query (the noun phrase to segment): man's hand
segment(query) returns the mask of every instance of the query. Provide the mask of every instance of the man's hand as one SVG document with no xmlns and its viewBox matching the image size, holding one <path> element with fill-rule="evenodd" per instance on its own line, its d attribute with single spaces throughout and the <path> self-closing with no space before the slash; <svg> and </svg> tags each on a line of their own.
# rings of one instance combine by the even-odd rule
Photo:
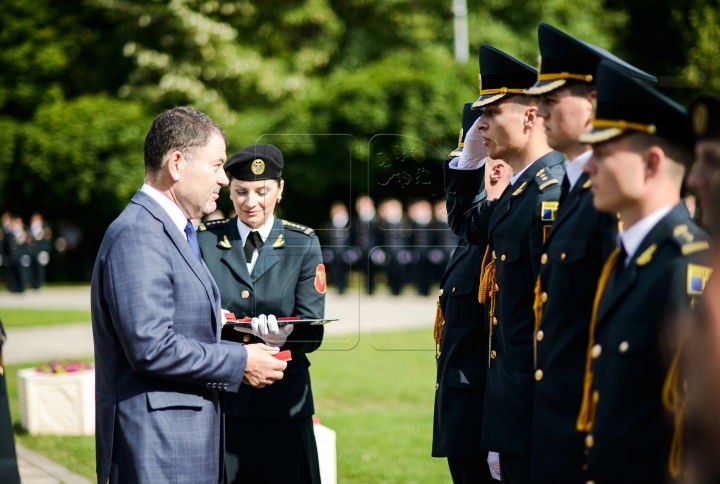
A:
<svg viewBox="0 0 720 484">
<path fill-rule="evenodd" d="M 245 371 L 243 378 L 243 383 L 257 388 L 261 388 L 283 378 L 283 372 L 287 366 L 286 362 L 276 359 L 273 355 L 279 351 L 278 349 L 262 344 L 245 345 L 247 352 L 247 359 Z"/>
<path fill-rule="evenodd" d="M 484 140 L 482 136 L 483 132 L 477 128 L 481 118 L 478 118 L 468 132 L 465 138 L 463 150 L 461 155 L 458 159 L 457 166 L 458 169 L 476 169 L 483 165 L 481 164 L 487 156 L 487 149 L 483 144 Z"/>
<path fill-rule="evenodd" d="M 257 317 L 253 317 L 251 321 L 251 329 L 240 327 L 235 327 L 235 331 L 252 334 L 262 339 L 267 345 L 279 348 L 284 345 L 288 337 L 294 329 L 294 325 L 290 324 L 280 327 L 276 318 L 274 315 L 266 315 L 262 314 Z"/>
</svg>

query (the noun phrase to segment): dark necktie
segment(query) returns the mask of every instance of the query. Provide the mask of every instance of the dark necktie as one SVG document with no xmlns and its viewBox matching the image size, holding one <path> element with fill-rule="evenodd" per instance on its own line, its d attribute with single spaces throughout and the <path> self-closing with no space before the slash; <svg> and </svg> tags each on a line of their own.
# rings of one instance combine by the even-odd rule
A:
<svg viewBox="0 0 720 484">
<path fill-rule="evenodd" d="M 185 227 L 184 232 L 186 233 L 188 242 L 193 252 L 198 259 L 202 263 L 202 259 L 200 251 L 196 233 L 194 227 L 190 221 L 188 221 Z"/>
<path fill-rule="evenodd" d="M 559 205 L 561 206 L 567 197 L 571 189 L 570 184 L 569 177 L 566 175 L 563 180 L 561 187 L 561 193 L 559 201 Z"/>
<path fill-rule="evenodd" d="M 244 246 L 244 251 L 247 263 L 251 262 L 254 250 L 257 248 L 258 252 L 263 245 L 263 242 L 258 232 L 257 231 L 253 231 L 248 234 L 248 236 Z"/>
</svg>

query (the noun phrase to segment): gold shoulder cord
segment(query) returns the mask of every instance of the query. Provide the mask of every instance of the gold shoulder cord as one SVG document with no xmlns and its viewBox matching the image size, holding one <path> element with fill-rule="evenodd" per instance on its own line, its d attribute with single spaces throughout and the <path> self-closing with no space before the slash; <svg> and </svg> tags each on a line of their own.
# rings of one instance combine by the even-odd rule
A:
<svg viewBox="0 0 720 484">
<path fill-rule="evenodd" d="M 682 346 L 683 345 L 679 344 L 671 364 L 663 386 L 662 395 L 663 406 L 674 415 L 674 433 L 668 460 L 668 469 L 670 474 L 673 478 L 677 478 L 680 474 L 682 469 L 683 435 L 684 420 L 685 420 L 688 402 L 688 380 L 683 378 L 680 386 L 680 361 Z"/>
<path fill-rule="evenodd" d="M 610 255 L 605 263 L 601 272 L 595 297 L 589 330 L 589 336 L 585 370 L 583 385 L 583 397 L 580 410 L 576 424 L 576 429 L 581 432 L 589 433 L 592 429 L 594 421 L 597 402 L 593 388 L 592 353 L 592 348 L 594 344 L 594 332 L 600 303 L 608 280 L 611 275 L 620 253 L 620 249 L 616 248 Z"/>
<path fill-rule="evenodd" d="M 490 246 L 488 245 L 485 252 L 481 266 L 480 283 L 478 298 L 479 302 L 489 307 L 489 325 L 488 348 L 488 369 L 491 365 L 492 355 L 492 343 L 493 327 L 496 323 L 495 315 L 496 299 L 499 288 L 497 285 L 497 279 L 496 264 L 494 255 L 490 261 L 491 255 Z"/>
<path fill-rule="evenodd" d="M 438 299 L 436 309 L 436 313 L 434 327 L 434 334 L 436 358 L 436 367 L 439 362 L 440 353 L 440 349 L 444 327 L 444 317 L 441 306 L 440 302 Z"/>
<path fill-rule="evenodd" d="M 537 336 L 541 322 L 543 311 L 543 307 L 541 283 L 541 277 L 538 275 L 535 288 L 535 298 L 533 306 L 535 321 L 534 328 L 533 347 L 534 369 L 537 369 Z"/>
</svg>

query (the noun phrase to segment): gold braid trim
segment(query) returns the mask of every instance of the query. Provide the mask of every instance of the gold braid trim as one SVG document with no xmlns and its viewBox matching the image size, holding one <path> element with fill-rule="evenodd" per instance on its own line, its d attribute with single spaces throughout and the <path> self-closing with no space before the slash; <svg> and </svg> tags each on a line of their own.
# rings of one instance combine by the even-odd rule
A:
<svg viewBox="0 0 720 484">
<path fill-rule="evenodd" d="M 492 336 L 493 332 L 495 308 L 496 304 L 496 298 L 498 290 L 496 289 L 497 283 L 496 263 L 494 259 L 490 261 L 491 255 L 490 245 L 488 245 L 485 252 L 481 266 L 480 283 L 478 298 L 479 302 L 489 307 L 489 335 Z"/>
<path fill-rule="evenodd" d="M 671 363 L 670 367 L 663 386 L 662 395 L 662 401 L 665 408 L 673 414 L 674 418 L 674 433 L 668 460 L 668 467 L 670 475 L 674 478 L 678 478 L 682 470 L 683 443 L 682 440 L 684 435 L 683 428 L 686 415 L 688 400 L 688 383 L 686 379 L 682 379 L 682 388 L 680 385 L 681 380 L 680 373 L 680 369 L 681 345 L 679 345 Z"/>
<path fill-rule="evenodd" d="M 441 306 L 439 299 L 437 302 L 435 319 L 434 326 L 434 335 L 436 354 L 436 366 L 439 360 L 440 354 L 440 348 L 443 334 L 444 326 L 445 321 Z"/>
<path fill-rule="evenodd" d="M 541 285 L 541 280 L 540 275 L 538 275 L 535 288 L 535 298 L 533 306 L 533 309 L 535 317 L 535 321 L 534 330 L 536 334 L 539 329 L 542 317 L 543 311 L 543 303 L 541 295 L 542 294 Z"/>
<path fill-rule="evenodd" d="M 480 94 L 481 96 L 497 94 L 506 94 L 510 93 L 515 94 L 524 94 L 524 89 L 518 89 L 503 87 L 500 88 L 480 90 Z"/>
<path fill-rule="evenodd" d="M 580 410 L 576 424 L 576 429 L 581 432 L 590 432 L 593 426 L 597 402 L 594 397 L 593 392 L 592 349 L 594 342 L 594 334 L 596 321 L 601 300 L 608 280 L 615 266 L 620 253 L 620 249 L 616 248 L 609 256 L 602 269 L 598 284 L 594 301 L 589 330 L 589 336 L 585 370 L 583 385 L 583 397 Z"/>
<path fill-rule="evenodd" d="M 561 80 L 572 79 L 584 81 L 589 83 L 593 81 L 593 76 L 584 74 L 576 74 L 565 72 L 559 73 L 538 74 L 537 81 L 544 81 Z"/>
</svg>

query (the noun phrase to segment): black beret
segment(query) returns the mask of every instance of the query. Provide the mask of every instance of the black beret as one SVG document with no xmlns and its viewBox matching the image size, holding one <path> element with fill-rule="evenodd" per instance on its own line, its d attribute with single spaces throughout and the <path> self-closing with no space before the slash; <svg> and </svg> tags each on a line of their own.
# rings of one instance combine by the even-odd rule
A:
<svg viewBox="0 0 720 484">
<path fill-rule="evenodd" d="M 696 140 L 709 139 L 720 139 L 720 98 L 713 95 L 702 95 L 692 103 L 689 110 L 692 127 Z"/>
<path fill-rule="evenodd" d="M 479 98 L 473 105 L 474 110 L 499 100 L 509 94 L 524 94 L 524 90 L 532 86 L 536 79 L 537 70 L 521 61 L 487 44 L 482 44 L 479 50 L 480 74 L 478 79 L 480 94 Z"/>
<path fill-rule="evenodd" d="M 530 95 L 537 95 L 549 92 L 559 88 L 571 82 L 593 83 L 597 76 L 597 69 L 602 60 L 610 61 L 630 76 L 650 82 L 658 82 L 655 77 L 625 62 L 604 49 L 576 38 L 549 24 L 542 22 L 538 29 L 538 37 L 541 59 L 537 81 L 534 86 L 525 91 Z"/>
<path fill-rule="evenodd" d="M 277 147 L 269 144 L 256 144 L 247 147 L 235 153 L 229 158 L 224 167 L 234 179 L 251 181 L 280 178 L 282 175 L 282 169 L 284 165 L 284 161 L 282 153 Z"/>
<path fill-rule="evenodd" d="M 598 92 L 596 113 L 593 122 L 593 130 L 580 136 L 579 140 L 584 143 L 597 143 L 609 140 L 631 132 L 640 132 L 658 136 L 681 146 L 691 148 L 694 143 L 687 110 L 679 104 L 642 82 L 632 78 L 612 63 L 603 60 L 598 69 L 598 77 L 596 87 Z"/>
</svg>

